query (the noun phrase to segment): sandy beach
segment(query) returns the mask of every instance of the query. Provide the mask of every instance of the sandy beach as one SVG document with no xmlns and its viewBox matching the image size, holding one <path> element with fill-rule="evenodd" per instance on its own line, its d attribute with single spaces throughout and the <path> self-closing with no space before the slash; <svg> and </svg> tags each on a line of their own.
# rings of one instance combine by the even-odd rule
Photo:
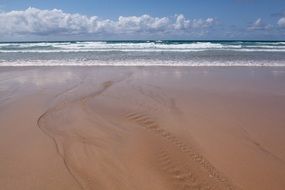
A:
<svg viewBox="0 0 285 190">
<path fill-rule="evenodd" d="M 222 190 L 226 189 L 263 190 L 283 190 L 285 186 L 285 69 L 276 67 L 98 67 L 0 67 L 0 190 L 30 190 L 34 189 L 61 190 L 75 190 L 79 189 L 90 190 L 193 190 L 203 189 Z"/>
</svg>

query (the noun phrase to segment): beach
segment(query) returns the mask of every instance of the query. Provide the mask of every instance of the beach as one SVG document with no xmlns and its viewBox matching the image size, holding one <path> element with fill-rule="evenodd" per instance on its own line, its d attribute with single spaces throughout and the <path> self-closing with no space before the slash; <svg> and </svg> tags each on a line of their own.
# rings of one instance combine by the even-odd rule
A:
<svg viewBox="0 0 285 190">
<path fill-rule="evenodd" d="M 160 190 L 205 189 L 283 190 L 285 186 L 285 116 L 285 67 L 186 67 L 176 66 L 170 67 L 148 66 L 57 66 L 45 67 L 41 66 L 11 67 L 1 66 L 0 72 L 0 187 L 5 190 L 56 189 L 79 189 L 118 190 L 151 189 Z"/>
</svg>

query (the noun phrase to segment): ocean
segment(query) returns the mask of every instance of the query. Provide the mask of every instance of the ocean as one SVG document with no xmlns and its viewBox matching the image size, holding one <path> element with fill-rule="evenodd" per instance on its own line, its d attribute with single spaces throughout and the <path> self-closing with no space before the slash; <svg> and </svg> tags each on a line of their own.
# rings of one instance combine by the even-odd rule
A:
<svg viewBox="0 0 285 190">
<path fill-rule="evenodd" d="M 173 41 L 166 40 L 162 41 L 74 41 L 52 42 L 4 42 L 0 43 L 0 66 L 63 66 L 67 65 L 84 66 L 100 65 L 117 66 L 285 66 L 285 41 Z"/>
</svg>

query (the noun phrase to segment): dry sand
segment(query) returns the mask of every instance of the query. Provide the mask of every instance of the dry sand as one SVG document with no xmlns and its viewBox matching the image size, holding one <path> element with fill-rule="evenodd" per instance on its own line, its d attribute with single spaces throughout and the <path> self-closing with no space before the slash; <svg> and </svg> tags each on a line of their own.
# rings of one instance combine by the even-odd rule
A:
<svg viewBox="0 0 285 190">
<path fill-rule="evenodd" d="M 0 75 L 0 189 L 10 190 L 59 189 L 136 190 L 227 189 L 264 190 L 283 190 L 285 186 L 285 68 L 216 68 L 206 67 L 196 68 L 174 67 L 170 68 L 158 67 L 30 67 L 5 68 L 1 67 Z"/>
</svg>

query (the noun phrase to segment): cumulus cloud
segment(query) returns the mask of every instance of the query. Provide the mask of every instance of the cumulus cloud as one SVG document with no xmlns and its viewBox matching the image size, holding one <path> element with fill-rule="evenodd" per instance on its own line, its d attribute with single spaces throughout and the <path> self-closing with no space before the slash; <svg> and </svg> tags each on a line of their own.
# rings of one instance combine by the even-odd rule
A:
<svg viewBox="0 0 285 190">
<path fill-rule="evenodd" d="M 128 17 L 119 17 L 118 21 L 116 22 L 114 22 L 115 30 L 123 33 L 126 32 L 160 32 L 165 31 L 169 29 L 170 22 L 169 18 L 165 17 L 161 18 L 155 18 L 148 15 L 143 15 L 139 17 L 134 16 Z"/>
<path fill-rule="evenodd" d="M 174 25 L 174 28 L 178 30 L 187 30 L 196 29 L 207 28 L 211 26 L 215 23 L 215 20 L 213 18 L 209 18 L 205 20 L 201 19 L 197 19 L 189 20 L 184 17 L 185 16 L 181 14 L 176 16 L 176 21 Z"/>
<path fill-rule="evenodd" d="M 188 19 L 181 15 L 176 15 L 173 17 L 153 17 L 148 15 L 124 17 L 120 16 L 117 20 L 101 19 L 96 16 L 87 16 L 79 14 L 71 14 L 57 9 L 49 10 L 45 10 L 34 8 L 29 8 L 25 10 L 21 11 L 0 12 L 0 34 L 9 35 L 65 35 L 96 34 L 135 34 L 139 33 L 146 34 L 172 33 L 174 34 L 178 32 L 191 33 L 194 31 L 204 31 L 215 24 L 215 18 L 201 19 Z"/>
<path fill-rule="evenodd" d="M 271 26 L 263 22 L 264 21 L 260 18 L 259 17 L 256 21 L 251 24 L 248 29 L 253 30 L 263 30 L 271 28 L 269 27 Z"/>
<path fill-rule="evenodd" d="M 284 28 L 285 28 L 285 17 L 283 17 L 279 19 L 277 24 L 278 24 L 279 27 Z"/>
</svg>

